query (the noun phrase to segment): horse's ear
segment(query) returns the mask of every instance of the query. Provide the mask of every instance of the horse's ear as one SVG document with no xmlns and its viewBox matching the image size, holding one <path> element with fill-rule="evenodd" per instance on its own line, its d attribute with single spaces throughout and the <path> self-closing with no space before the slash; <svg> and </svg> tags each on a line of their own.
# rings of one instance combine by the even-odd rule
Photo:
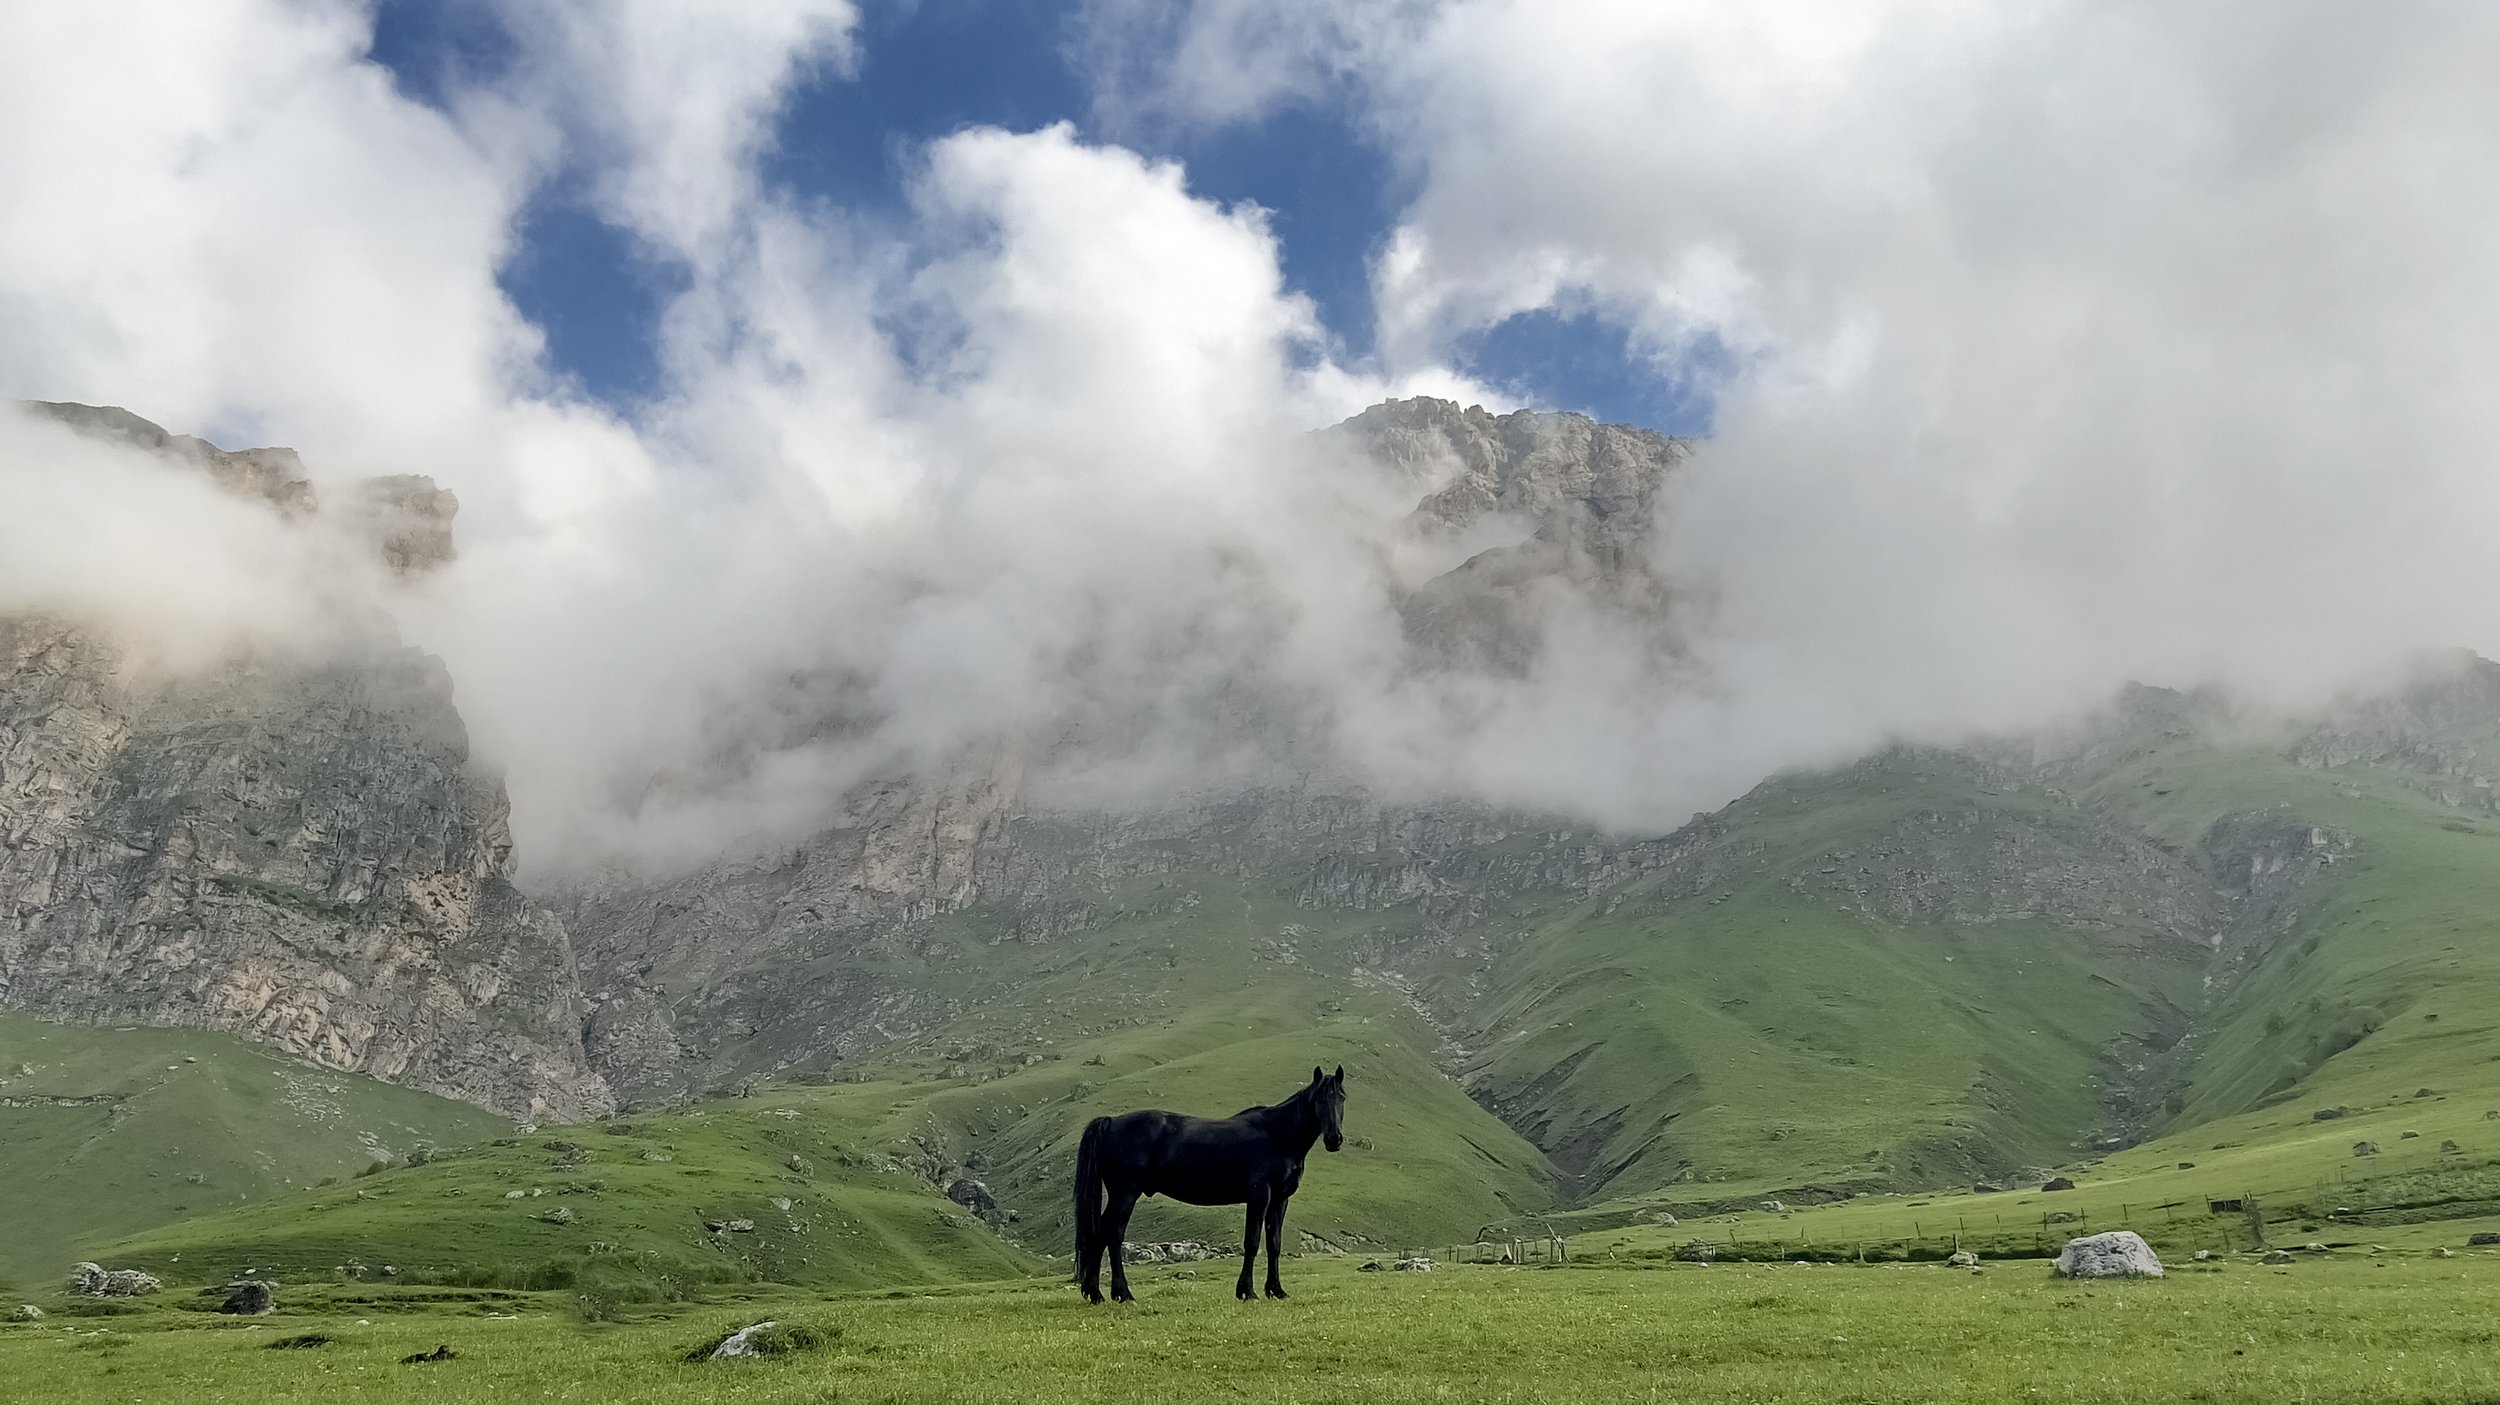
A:
<svg viewBox="0 0 2500 1405">
<path fill-rule="evenodd" d="M 1315 1084 L 1323 1081 L 1324 1077 L 1322 1069 L 1315 1065 L 1313 1072 L 1313 1081 Z"/>
<path fill-rule="evenodd" d="M 1345 1070 L 1340 1064 L 1333 1075 L 1333 1081 L 1339 1084 L 1343 1084 L 1345 1077 Z"/>
</svg>

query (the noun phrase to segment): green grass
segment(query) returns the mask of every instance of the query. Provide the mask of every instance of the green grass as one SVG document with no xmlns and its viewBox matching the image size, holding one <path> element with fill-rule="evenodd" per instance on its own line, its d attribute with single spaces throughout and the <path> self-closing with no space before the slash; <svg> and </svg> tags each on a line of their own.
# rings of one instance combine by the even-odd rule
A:
<svg viewBox="0 0 2500 1405">
<path fill-rule="evenodd" d="M 1560 1269 L 1447 1268 L 1431 1275 L 1358 1273 L 1347 1260 L 1291 1264 L 1288 1303 L 1235 1304 L 1224 1273 L 1142 1271 L 1135 1308 L 1086 1308 L 1065 1285 L 1015 1284 L 838 1298 L 781 1293 L 685 1306 L 618 1324 L 586 1324 L 559 1298 L 452 1301 L 305 1294 L 276 1317 L 248 1324 L 158 1303 L 128 1314 L 0 1327 L 0 1368 L 20 1398 L 54 1401 L 417 1401 L 892 1402 L 1176 1399 L 1427 1401 L 1995 1402 L 2035 1398 L 2082 1402 L 2486 1402 L 2500 1393 L 2500 1256 L 2435 1261 L 2417 1255 L 2267 1268 L 2177 1269 L 2166 1280 L 2085 1286 L 2054 1281 L 2038 1263 L 1993 1266 L 1977 1274 L 1937 1267 L 1589 1266 Z M 768 1318 L 805 1325 L 833 1340 L 771 1361 L 687 1363 L 683 1355 L 727 1329 Z M 333 1338 L 321 1347 L 268 1351 L 269 1342 L 313 1331 Z M 455 1360 L 406 1367 L 401 1358 L 449 1345 Z"/>
<path fill-rule="evenodd" d="M 0 1233 L 0 1278 L 48 1283 L 92 1240 L 288 1195 L 330 1177 L 348 1177 L 386 1156 L 405 1156 L 419 1147 L 464 1145 L 511 1129 L 508 1120 L 460 1102 L 300 1064 L 231 1038 L 198 1031 L 150 1028 L 120 1030 L 56 1025 L 17 1015 L 0 1015 L 0 1186 L 6 1186 L 5 1233 Z"/>
</svg>

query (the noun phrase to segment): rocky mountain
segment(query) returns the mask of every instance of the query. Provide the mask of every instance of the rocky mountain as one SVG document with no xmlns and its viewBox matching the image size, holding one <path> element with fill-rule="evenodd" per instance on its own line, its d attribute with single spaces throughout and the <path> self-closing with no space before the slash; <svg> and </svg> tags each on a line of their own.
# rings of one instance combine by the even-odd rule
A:
<svg viewBox="0 0 2500 1405">
<path fill-rule="evenodd" d="M 0 636 L 0 1003 L 76 1020 L 209 1024 L 320 1060 L 546 1118 L 665 1104 L 755 1081 L 886 1080 L 915 1090 L 907 1161 L 940 1187 L 968 1181 L 1037 1236 L 1054 1234 L 1068 1131 L 1095 1107 L 1237 1105 L 1256 1070 L 1331 1048 L 1395 1084 L 1380 1136 L 1482 1214 L 1567 1202 L 1815 1196 L 2008 1175 L 2297 1095 L 2386 1028 L 2418 976 L 2379 960 L 2390 903 L 2447 932 L 2470 924 L 2500 761 L 2500 667 L 2468 656 L 2428 661 L 2405 682 L 2304 720 L 2244 715 L 2223 700 L 2139 688 L 2070 727 L 1946 751 L 1896 749 L 1830 772 L 1773 777 L 1736 803 L 1665 834 L 1610 834 L 1554 817 L 1378 794 L 1324 767 L 1113 805 L 1075 801 L 1014 738 L 971 749 L 940 775 L 889 775 L 834 798 L 819 833 L 671 875 L 578 875 L 533 896 L 516 888 L 500 785 L 471 764 L 441 666 L 381 636 L 317 659 L 247 658 L 212 676 L 153 681 L 72 621 L 13 619 Z M 1679 601 L 1653 561 L 1657 513 L 1685 445 L 1570 415 L 1506 415 L 1421 399 L 1375 407 L 1327 437 L 1412 502 L 1390 543 L 1411 670 L 1530 670 L 1557 611 L 1598 611 L 1674 660 Z M 334 516 L 401 573 L 447 559 L 454 502 L 419 480 L 320 496 L 276 450 L 236 457 L 95 412 L 60 411 L 309 521 Z M 2419 960 L 2470 963 L 2480 948 L 2448 941 Z"/>
<path fill-rule="evenodd" d="M 517 888 L 502 784 L 473 764 L 443 664 L 388 637 L 387 620 L 315 653 L 243 652 L 216 669 L 165 672 L 135 667 L 109 629 L 66 618 L 0 617 L 0 1006 L 93 1023 L 192 1025 L 237 1033 L 317 1062 L 460 1097 L 525 1117 L 571 1119 L 603 1112 L 613 1100 L 585 1055 L 573 954 L 560 921 Z M 354 485 L 342 507 L 325 506 L 289 450 L 221 451 L 114 409 L 37 406 L 72 425 L 162 454 L 170 471 L 196 471 L 294 521 L 334 514 L 397 571 L 418 572 L 448 557 L 454 499 L 420 479 Z"/>
</svg>

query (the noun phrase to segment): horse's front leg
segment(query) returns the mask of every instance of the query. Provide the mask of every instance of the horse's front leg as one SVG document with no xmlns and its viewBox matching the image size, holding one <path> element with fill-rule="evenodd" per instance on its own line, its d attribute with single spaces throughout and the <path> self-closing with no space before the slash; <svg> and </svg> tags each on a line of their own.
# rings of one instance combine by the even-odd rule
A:
<svg viewBox="0 0 2500 1405">
<path fill-rule="evenodd" d="M 1284 1299 L 1287 1295 L 1280 1280 L 1279 1261 L 1283 1227 L 1289 1195 L 1279 1194 L 1272 1198 L 1266 1219 L 1267 1259 L 1266 1296 L 1273 1299 Z"/>
<path fill-rule="evenodd" d="M 1246 1201 L 1246 1206 L 1242 1265 L 1237 1283 L 1236 1295 L 1239 1300 L 1250 1301 L 1254 1296 L 1252 1285 L 1253 1273 L 1258 1251 L 1260 1234 L 1267 1210 L 1268 1195 L 1262 1190 L 1253 1188 Z"/>
<path fill-rule="evenodd" d="M 1104 1221 L 1111 1258 L 1111 1296 L 1113 1301 L 1123 1303 L 1134 1301 L 1125 1272 L 1125 1236 L 1129 1220 L 1139 1197 L 1135 1190 L 1124 1189 L 1113 1194 Z"/>
</svg>

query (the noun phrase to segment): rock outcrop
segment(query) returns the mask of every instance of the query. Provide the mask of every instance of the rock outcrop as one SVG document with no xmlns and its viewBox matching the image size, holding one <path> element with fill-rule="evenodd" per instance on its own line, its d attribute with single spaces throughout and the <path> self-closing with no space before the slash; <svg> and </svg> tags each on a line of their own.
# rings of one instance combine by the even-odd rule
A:
<svg viewBox="0 0 2500 1405">
<path fill-rule="evenodd" d="M 2054 1272 L 2061 1277 L 2080 1279 L 2163 1276 L 2164 1270 L 2150 1246 L 2137 1233 L 2122 1230 L 2073 1239 L 2067 1243 L 2054 1264 Z"/>
<path fill-rule="evenodd" d="M 206 668 L 166 671 L 137 665 L 106 626 L 42 615 L 0 616 L 0 1006 L 74 1021 L 189 1025 L 233 1032 L 321 1064 L 468 1099 L 524 1117 L 567 1120 L 606 1111 L 614 1100 L 588 1063 L 574 958 L 561 922 L 518 890 L 501 780 L 474 764 L 443 663 L 397 642 L 379 608 L 355 612 L 354 627 L 296 653 L 263 644 Z M 290 450 L 223 451 L 116 409 L 39 404 L 37 412 L 207 471 L 223 486 L 292 518 L 311 519 L 323 506 Z M 422 480 L 394 479 L 350 491 L 352 526 L 403 573 L 448 560 L 452 499 Z"/>
</svg>

